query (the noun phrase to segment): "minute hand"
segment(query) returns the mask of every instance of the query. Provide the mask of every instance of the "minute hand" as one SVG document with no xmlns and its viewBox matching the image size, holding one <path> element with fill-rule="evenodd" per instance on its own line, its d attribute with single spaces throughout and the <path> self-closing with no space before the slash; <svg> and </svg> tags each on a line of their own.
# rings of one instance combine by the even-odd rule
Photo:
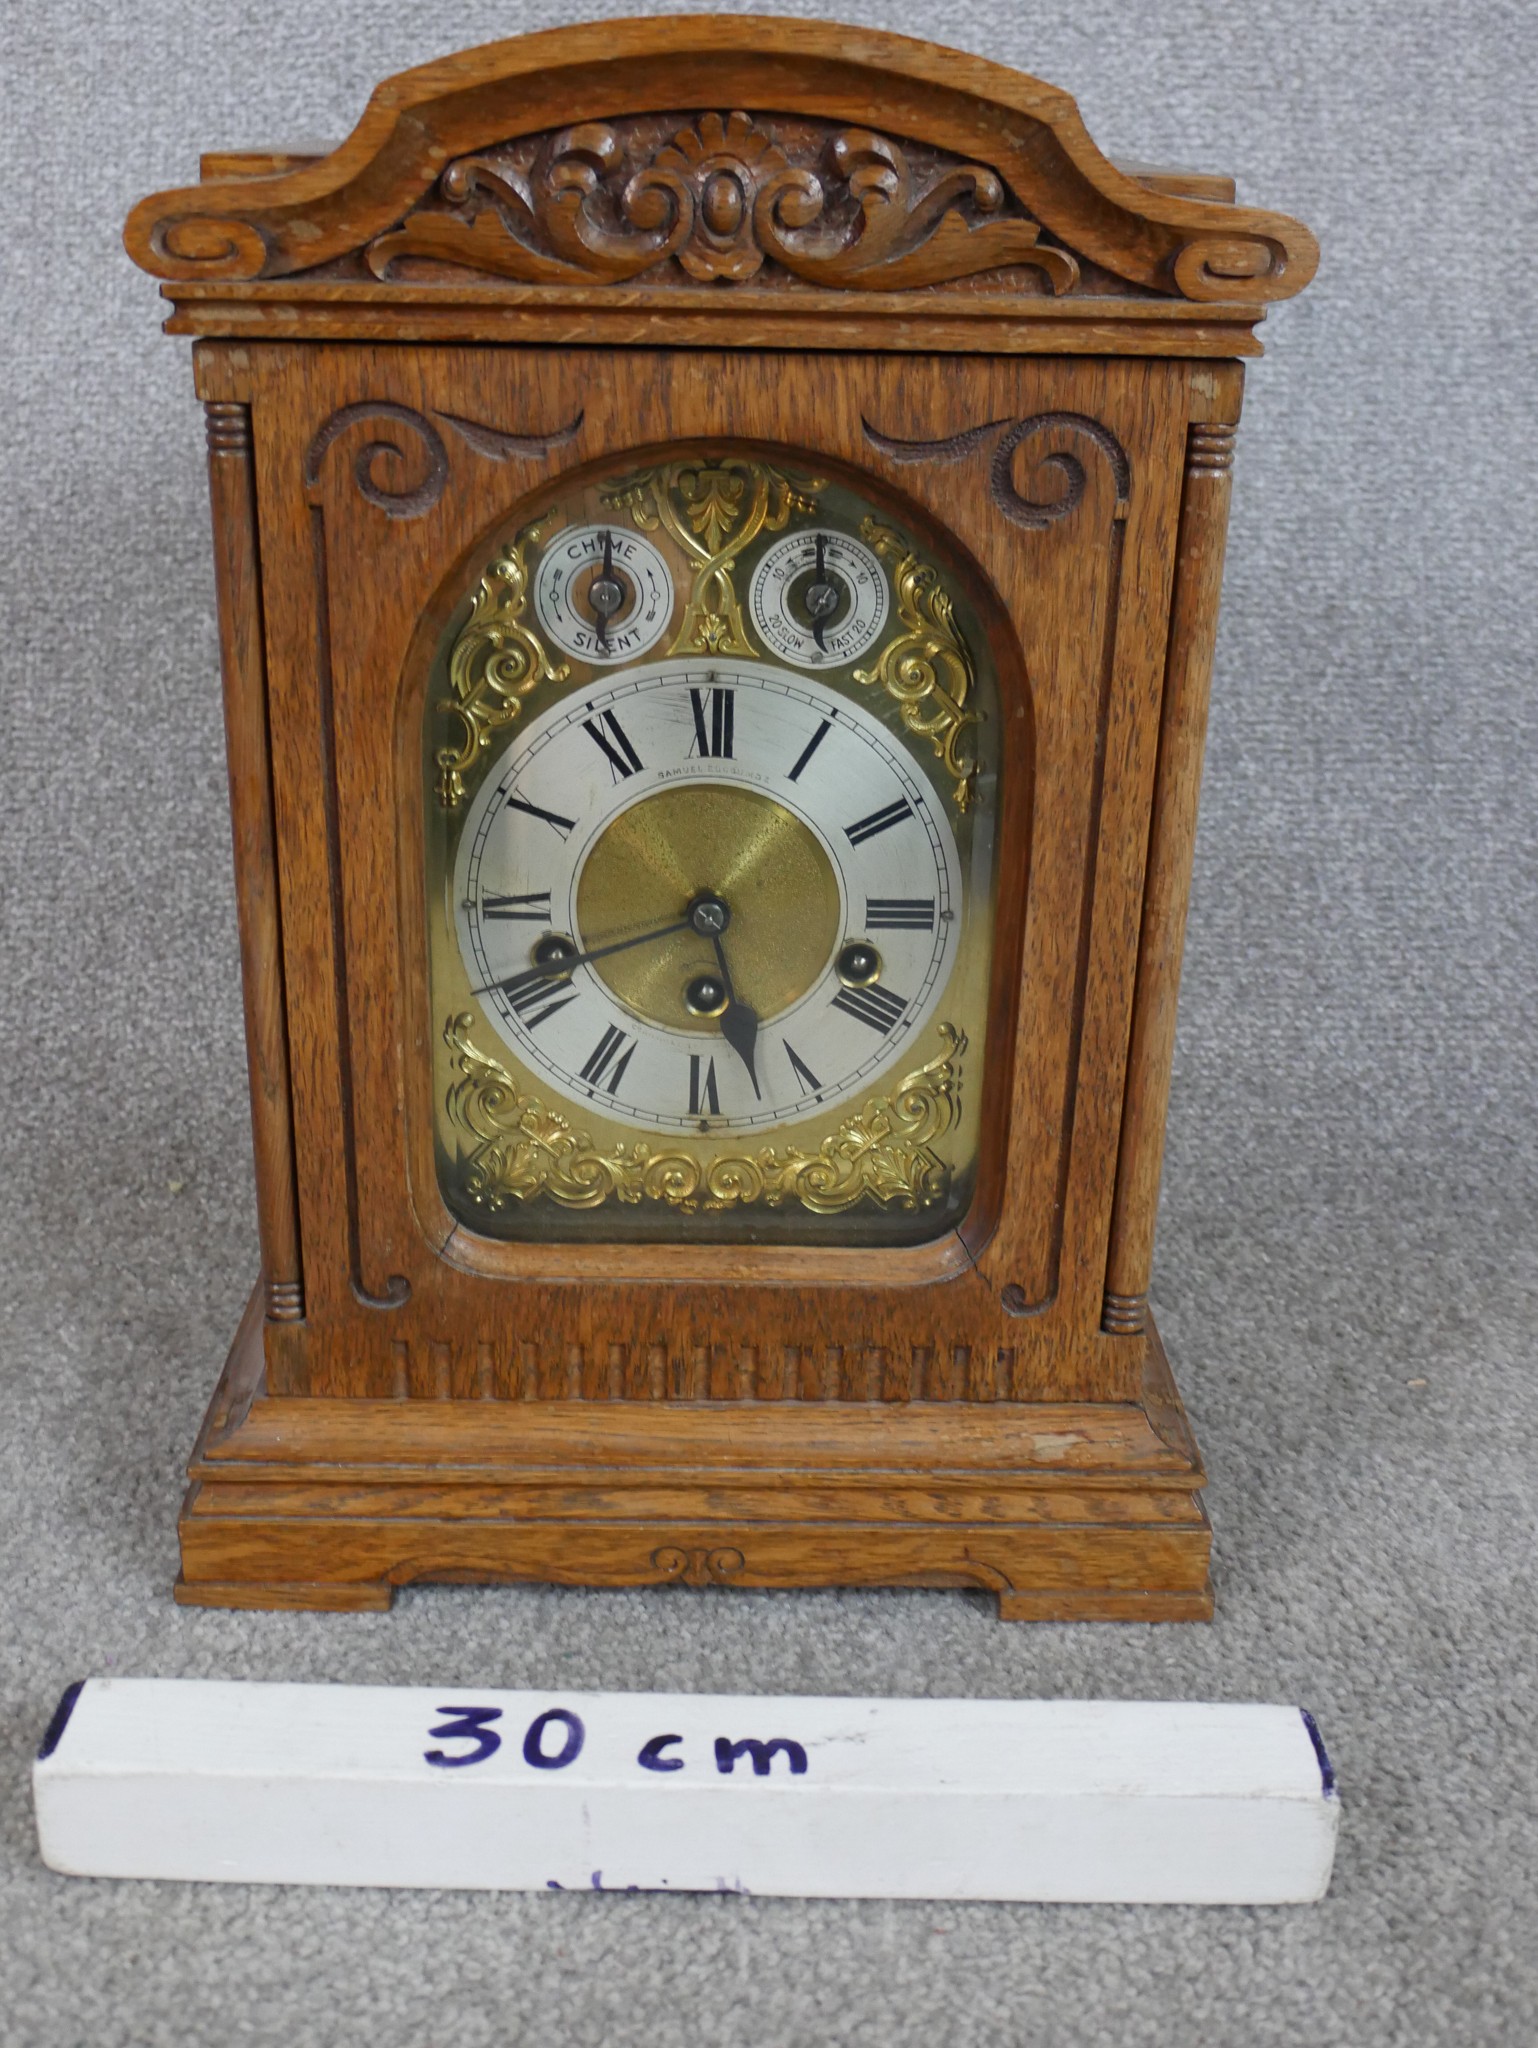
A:
<svg viewBox="0 0 1538 2048">
<path fill-rule="evenodd" d="M 476 995 L 531 986 L 539 981 L 565 978 L 573 968 L 631 948 L 656 941 L 694 927 L 685 919 L 654 930 L 545 964 L 539 964 L 471 991 Z"/>
</svg>

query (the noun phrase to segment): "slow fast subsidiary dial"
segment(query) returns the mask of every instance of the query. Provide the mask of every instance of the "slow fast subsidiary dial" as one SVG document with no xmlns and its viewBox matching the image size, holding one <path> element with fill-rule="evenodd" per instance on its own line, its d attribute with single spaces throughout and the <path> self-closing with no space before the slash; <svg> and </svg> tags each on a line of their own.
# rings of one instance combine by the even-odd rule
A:
<svg viewBox="0 0 1538 2048">
<path fill-rule="evenodd" d="M 549 542 L 539 564 L 534 583 L 535 610 L 543 630 L 564 651 L 594 666 L 632 662 L 651 651 L 665 634 L 673 611 L 674 591 L 667 565 L 656 547 L 642 535 L 622 525 L 585 525 L 562 530 Z"/>
<path fill-rule="evenodd" d="M 562 701 L 526 728 L 488 773 L 467 818 L 453 880 L 464 968 L 488 1019 L 521 1060 L 566 1099 L 635 1125 L 695 1132 L 764 1127 L 822 1114 L 855 1095 L 919 1043 L 955 963 L 961 895 L 959 856 L 943 810 L 903 750 L 870 713 L 810 680 L 760 663 L 668 660 Z"/>
<path fill-rule="evenodd" d="M 818 529 L 791 534 L 769 549 L 758 565 L 749 592 L 753 621 L 763 643 L 781 658 L 805 669 L 850 663 L 867 651 L 878 638 L 889 612 L 888 582 L 873 551 L 845 532 Z"/>
</svg>

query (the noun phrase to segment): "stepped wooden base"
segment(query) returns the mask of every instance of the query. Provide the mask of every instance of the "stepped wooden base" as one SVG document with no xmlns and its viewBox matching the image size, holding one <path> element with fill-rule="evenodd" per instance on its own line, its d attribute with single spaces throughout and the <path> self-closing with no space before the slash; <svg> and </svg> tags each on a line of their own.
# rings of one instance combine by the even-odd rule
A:
<svg viewBox="0 0 1538 2048">
<path fill-rule="evenodd" d="M 254 1305 L 243 1323 L 188 1472 L 192 1482 L 180 1521 L 183 1604 L 257 1608 L 386 1609 L 397 1586 L 418 1581 L 623 1586 L 669 1583 L 740 1588 L 971 1587 L 995 1592 L 1005 1620 L 1192 1620 L 1210 1616 L 1209 1527 L 1198 1496 L 1205 1478 L 1156 1333 L 1150 1332 L 1142 1402 L 1007 1404 L 667 1404 L 267 1398 L 261 1389 L 261 1313 Z"/>
</svg>

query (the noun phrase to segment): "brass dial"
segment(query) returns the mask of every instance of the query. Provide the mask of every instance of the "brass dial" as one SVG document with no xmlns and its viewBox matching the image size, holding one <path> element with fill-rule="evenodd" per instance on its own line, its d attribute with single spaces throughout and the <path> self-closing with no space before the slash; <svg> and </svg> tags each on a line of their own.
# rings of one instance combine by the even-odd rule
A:
<svg viewBox="0 0 1538 2048">
<path fill-rule="evenodd" d="M 584 862 L 576 895 L 578 939 L 585 950 L 655 927 L 661 914 L 711 893 L 730 906 L 730 970 L 736 996 L 766 1023 L 798 1003 L 826 971 L 841 937 L 841 898 L 832 862 L 812 828 L 761 791 L 718 784 L 682 784 L 641 799 L 604 828 Z M 687 1001 L 692 984 L 719 969 L 711 939 L 691 926 L 653 945 L 607 956 L 594 970 L 624 1006 L 670 1029 L 715 1034 L 714 1014 Z"/>
</svg>

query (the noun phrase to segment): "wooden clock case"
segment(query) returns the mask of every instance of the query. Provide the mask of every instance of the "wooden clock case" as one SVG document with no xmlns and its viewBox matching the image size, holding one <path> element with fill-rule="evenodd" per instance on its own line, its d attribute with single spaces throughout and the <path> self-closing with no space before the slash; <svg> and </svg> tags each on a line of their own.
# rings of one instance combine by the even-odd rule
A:
<svg viewBox="0 0 1538 2048">
<path fill-rule="evenodd" d="M 1065 94 L 979 60 L 863 29 L 740 18 L 678 18 L 567 29 L 496 44 L 386 81 L 349 139 L 330 153 L 206 156 L 200 186 L 144 200 L 126 228 L 134 259 L 163 279 L 207 415 L 263 1271 L 194 1453 L 180 1528 L 184 1603 L 377 1608 L 414 1580 L 983 1587 L 1007 1618 L 1199 1619 L 1211 1612 L 1202 1469 L 1146 1305 L 1178 979 L 1242 366 L 1265 306 L 1308 283 L 1316 249 L 1296 221 L 1235 205 L 1227 179 L 1114 165 L 1094 148 Z M 730 437 L 854 472 L 977 568 L 1005 702 L 1001 869 L 982 1183 L 963 1227 L 913 1249 L 508 1245 L 475 1236 L 446 1212 L 432 1171 L 421 861 L 422 643 L 477 542 L 554 478 L 659 443 Z"/>
</svg>

